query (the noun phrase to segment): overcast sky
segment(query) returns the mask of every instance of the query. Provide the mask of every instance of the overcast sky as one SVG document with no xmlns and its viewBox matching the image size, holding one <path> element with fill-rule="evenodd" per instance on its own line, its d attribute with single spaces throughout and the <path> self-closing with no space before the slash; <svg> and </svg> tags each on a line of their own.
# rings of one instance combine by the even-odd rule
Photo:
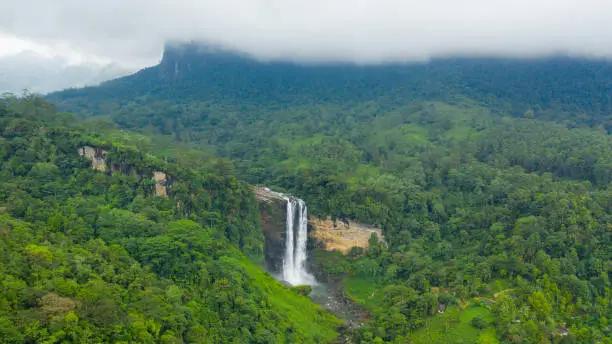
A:
<svg viewBox="0 0 612 344">
<path fill-rule="evenodd" d="M 169 40 L 201 40 L 245 51 L 263 58 L 286 58 L 300 60 L 341 60 L 365 62 L 424 59 L 432 56 L 476 54 L 481 55 L 528 56 L 557 53 L 605 57 L 612 57 L 612 0 L 103 0 L 0 0 L 0 55 L 27 49 L 40 51 L 50 56 L 59 55 L 70 58 L 73 62 L 90 61 L 113 61 L 126 65 L 141 66 L 157 63 L 164 43 Z"/>
</svg>

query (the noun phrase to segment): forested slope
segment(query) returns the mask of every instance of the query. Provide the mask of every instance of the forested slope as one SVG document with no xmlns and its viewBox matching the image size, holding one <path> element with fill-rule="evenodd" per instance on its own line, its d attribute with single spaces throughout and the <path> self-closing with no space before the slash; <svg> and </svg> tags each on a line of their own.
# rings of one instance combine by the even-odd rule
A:
<svg viewBox="0 0 612 344">
<path fill-rule="evenodd" d="M 141 122 L 146 114 L 150 124 L 161 125 L 155 115 L 172 113 L 180 117 L 197 109 L 183 105 L 193 102 L 204 103 L 216 107 L 224 105 L 237 112 L 275 109 L 316 104 L 329 104 L 344 105 L 358 101 L 375 101 L 390 108 L 420 99 L 448 101 L 459 95 L 471 98 L 497 112 L 520 116 L 530 111 L 540 118 L 576 125 L 602 126 L 612 132 L 612 65 L 609 61 L 559 57 L 524 59 L 478 58 L 442 58 L 424 62 L 366 65 L 313 63 L 300 64 L 282 61 L 259 61 L 248 55 L 215 49 L 194 43 L 167 45 L 159 65 L 144 69 L 133 75 L 109 81 L 97 87 L 67 90 L 49 95 L 50 99 L 77 113 L 100 113 L 109 114 L 138 112 L 130 117 Z M 155 101 L 170 104 L 171 109 L 156 110 Z"/>
<path fill-rule="evenodd" d="M 248 186 L 231 176 L 186 169 L 128 146 L 67 128 L 63 124 L 71 122 L 69 114 L 56 114 L 54 107 L 33 95 L 20 99 L 11 96 L 0 99 L 0 342 L 5 343 L 271 343 L 326 343 L 334 338 L 337 320 L 305 297 L 286 288 L 255 266 L 243 253 L 256 257 L 261 255 L 262 244 L 257 203 Z M 120 167 L 118 171 L 105 173 L 91 169 L 91 162 L 77 154 L 77 148 L 85 144 L 108 149 L 108 159 Z M 165 171 L 174 179 L 168 198 L 154 196 L 153 170 Z"/>
<path fill-rule="evenodd" d="M 500 343 L 610 343 L 612 308 L 611 274 L 612 270 L 612 174 L 610 126 L 610 66 L 607 62 L 557 58 L 541 60 L 441 60 L 422 65 L 357 67 L 348 65 L 308 67 L 287 63 L 260 63 L 241 56 L 203 52 L 191 47 L 184 50 L 169 50 L 160 65 L 95 88 L 68 91 L 48 96 L 63 107 L 77 111 L 87 121 L 107 122 L 144 135 L 171 137 L 177 143 L 232 159 L 237 178 L 286 190 L 306 200 L 313 215 L 347 218 L 383 227 L 386 243 L 373 242 L 367 253 L 356 250 L 346 257 L 335 253 L 316 252 L 318 266 L 329 275 L 344 277 L 347 293 L 371 312 L 371 320 L 354 334 L 355 342 Z M 93 133 L 99 127 L 85 123 Z"/>
</svg>

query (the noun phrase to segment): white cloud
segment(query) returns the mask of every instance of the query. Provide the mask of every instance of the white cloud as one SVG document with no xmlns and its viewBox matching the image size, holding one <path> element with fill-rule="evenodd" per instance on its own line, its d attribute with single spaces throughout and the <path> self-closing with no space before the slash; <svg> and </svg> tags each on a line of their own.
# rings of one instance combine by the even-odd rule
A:
<svg viewBox="0 0 612 344">
<path fill-rule="evenodd" d="M 55 43 L 51 45 L 47 45 L 21 38 L 0 33 L 0 57 L 10 57 L 24 53 L 35 55 L 38 59 L 42 61 L 46 58 L 52 60 L 61 60 L 66 65 L 81 65 L 85 64 L 98 65 L 105 65 L 111 63 L 111 59 L 102 57 L 91 53 L 87 53 L 73 48 L 69 45 L 65 43 Z"/>
<path fill-rule="evenodd" d="M 43 56 L 52 57 L 53 55 L 50 50 L 38 44 L 12 36 L 0 34 L 0 57 L 18 54 L 25 51 L 34 51 Z"/>
<path fill-rule="evenodd" d="M 516 56 L 530 56 L 560 52 L 612 58 L 612 1 L 602 0 L 331 0 L 99 0 L 0 0 L 0 31 L 57 50 L 63 49 L 81 54 L 141 65 L 154 63 L 160 56 L 163 42 L 173 39 L 210 41 L 249 52 L 264 58 L 287 58 L 305 60 L 346 60 L 362 62 L 421 59 L 433 56 L 467 54 Z"/>
</svg>

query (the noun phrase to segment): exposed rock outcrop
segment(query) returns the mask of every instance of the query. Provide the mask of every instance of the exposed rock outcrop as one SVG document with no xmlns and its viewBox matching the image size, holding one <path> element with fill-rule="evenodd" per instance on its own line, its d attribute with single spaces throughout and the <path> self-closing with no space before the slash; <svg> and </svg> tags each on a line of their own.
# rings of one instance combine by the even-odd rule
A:
<svg viewBox="0 0 612 344">
<path fill-rule="evenodd" d="M 264 233 L 265 241 L 265 259 L 268 270 L 272 272 L 278 272 L 282 270 L 282 261 L 285 243 L 286 207 L 286 196 L 264 187 L 253 187 L 253 191 L 260 203 L 261 227 Z M 337 221 L 330 218 L 324 219 L 309 217 L 310 237 L 323 244 L 324 248 L 330 251 L 337 250 L 347 255 L 353 247 L 361 247 L 365 249 L 369 246 L 369 240 L 372 234 L 377 235 L 379 241 L 383 241 L 382 230 L 373 226 L 349 221 Z"/>
<path fill-rule="evenodd" d="M 266 187 L 262 187 L 256 186 L 254 188 L 253 186 L 253 191 L 258 201 L 270 204 L 273 203 L 280 201 L 285 202 L 285 199 L 282 193 L 275 192 Z"/>
<path fill-rule="evenodd" d="M 163 172 L 158 171 L 154 171 L 153 174 L 153 179 L 155 182 L 155 195 L 158 196 L 167 198 L 168 197 L 167 192 L 167 187 L 168 183 L 167 174 Z"/>
<path fill-rule="evenodd" d="M 369 245 L 369 240 L 372 234 L 378 235 L 379 241 L 383 241 L 382 230 L 373 226 L 347 221 L 335 221 L 329 218 L 323 219 L 311 218 L 309 221 L 314 230 L 309 234 L 313 237 L 324 244 L 326 250 L 337 250 L 345 254 L 349 252 L 352 247 L 358 247 L 367 248 Z"/>
<path fill-rule="evenodd" d="M 86 146 L 78 148 L 78 154 L 85 157 L 91 161 L 92 165 L 92 169 L 104 172 L 107 170 L 107 151 L 101 148 Z"/>
<path fill-rule="evenodd" d="M 264 257 L 267 270 L 272 273 L 281 273 L 282 269 L 285 246 L 286 210 L 286 199 L 281 194 L 264 187 L 253 187 L 253 191 L 259 203 L 261 226 L 264 236 Z"/>
<path fill-rule="evenodd" d="M 91 161 L 91 168 L 98 171 L 105 172 L 118 172 L 128 174 L 140 175 L 141 177 L 145 177 L 142 173 L 132 166 L 122 161 L 118 162 L 109 161 L 107 151 L 98 147 L 84 146 L 78 148 L 78 154 L 86 158 Z M 152 179 L 155 181 L 154 194 L 157 196 L 168 198 L 168 190 L 170 182 L 167 173 L 160 171 L 153 171 Z"/>
</svg>

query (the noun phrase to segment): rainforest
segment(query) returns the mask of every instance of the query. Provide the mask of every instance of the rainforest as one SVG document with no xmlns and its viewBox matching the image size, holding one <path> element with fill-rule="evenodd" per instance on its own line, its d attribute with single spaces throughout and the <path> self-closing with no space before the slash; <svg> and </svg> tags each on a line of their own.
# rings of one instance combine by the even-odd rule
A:
<svg viewBox="0 0 612 344">
<path fill-rule="evenodd" d="M 534 59 L 440 59 L 422 63 L 361 66 L 346 64 L 302 65 L 290 62 L 260 61 L 239 53 L 212 51 L 194 43 L 167 46 L 160 64 L 95 87 L 67 90 L 46 95 L 3 95 L 0 106 L 0 343 L 612 343 L 612 126 L 612 64 L 606 61 L 561 57 Z M 298 209 L 310 219 L 356 222 L 382 229 L 382 237 L 373 235 L 366 246 L 340 253 L 309 235 L 307 268 L 321 284 L 332 283 L 360 314 L 360 323 L 352 327 L 337 313 L 309 299 L 310 288 L 286 283 L 266 267 L 263 206 L 252 190 L 264 187 L 300 200 Z M 101 169 L 77 152 L 85 146 L 105 152 Z M 160 194 L 152 177 L 156 171 L 163 171 L 168 185 Z"/>
</svg>

